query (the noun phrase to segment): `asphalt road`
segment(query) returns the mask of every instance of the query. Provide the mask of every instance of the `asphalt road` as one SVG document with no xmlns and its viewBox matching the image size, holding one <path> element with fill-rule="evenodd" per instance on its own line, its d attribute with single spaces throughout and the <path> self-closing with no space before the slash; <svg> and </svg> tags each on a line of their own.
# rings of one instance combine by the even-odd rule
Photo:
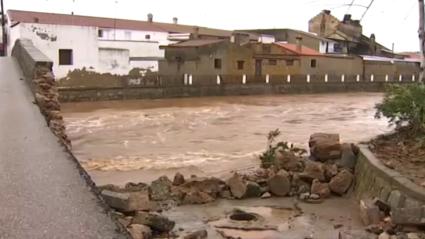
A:
<svg viewBox="0 0 425 239">
<path fill-rule="evenodd" d="M 14 239 L 61 238 L 126 238 L 117 232 L 117 227 L 106 214 L 95 196 L 80 175 L 75 163 L 59 144 L 49 129 L 37 106 L 32 103 L 33 97 L 25 82 L 20 80 L 21 72 L 18 65 L 14 59 L 1 57 L 0 62 L 0 238 Z"/>
</svg>

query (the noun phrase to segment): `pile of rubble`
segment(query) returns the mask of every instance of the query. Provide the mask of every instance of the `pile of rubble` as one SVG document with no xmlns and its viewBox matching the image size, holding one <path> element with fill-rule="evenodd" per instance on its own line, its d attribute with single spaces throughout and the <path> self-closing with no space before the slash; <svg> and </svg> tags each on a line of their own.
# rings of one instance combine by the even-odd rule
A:
<svg viewBox="0 0 425 239">
<path fill-rule="evenodd" d="M 172 181 L 165 175 L 154 181 L 149 185 L 129 183 L 123 188 L 112 185 L 108 185 L 101 188 L 101 194 L 108 205 L 117 210 L 118 220 L 127 228 L 134 238 L 149 238 L 153 234 L 166 234 L 171 232 L 175 223 L 160 215 L 159 212 L 174 205 L 201 204 L 212 202 L 219 198 L 229 199 L 262 198 L 290 196 L 296 196 L 307 202 L 317 203 L 333 195 L 342 196 L 348 191 L 354 180 L 353 172 L 357 157 L 358 148 L 351 144 L 340 144 L 339 135 L 318 133 L 311 136 L 309 142 L 311 155 L 307 157 L 302 157 L 288 151 L 278 149 L 275 153 L 274 163 L 268 168 L 261 168 L 249 173 L 243 174 L 234 173 L 229 179 L 225 180 L 213 177 L 205 178 L 194 176 L 186 179 L 182 174 L 177 173 Z"/>
<path fill-rule="evenodd" d="M 71 143 L 66 134 L 65 129 L 63 118 L 60 112 L 60 104 L 58 98 L 58 91 L 53 73 L 49 68 L 45 67 L 37 67 L 35 70 L 33 82 L 35 99 L 35 103 L 39 106 L 41 112 L 46 119 L 48 125 L 51 130 L 59 139 L 66 147 L 70 148 Z"/>
<path fill-rule="evenodd" d="M 425 222 L 425 207 L 413 208 L 391 208 L 391 206 L 378 199 L 360 200 L 360 216 L 365 226 L 367 231 L 373 234 L 376 234 L 378 239 L 425 239 L 425 234 L 424 230 Z"/>
</svg>

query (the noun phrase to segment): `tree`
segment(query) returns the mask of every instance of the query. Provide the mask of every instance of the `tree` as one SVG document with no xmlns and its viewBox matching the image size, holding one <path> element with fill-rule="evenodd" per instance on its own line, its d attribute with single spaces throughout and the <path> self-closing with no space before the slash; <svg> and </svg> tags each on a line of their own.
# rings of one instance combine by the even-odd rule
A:
<svg viewBox="0 0 425 239">
<path fill-rule="evenodd" d="M 406 129 L 412 135 L 425 134 L 425 85 L 420 83 L 416 84 L 402 85 L 393 85 L 388 88 L 386 92 L 382 103 L 377 104 L 375 107 L 377 110 L 375 117 L 380 118 L 384 116 L 389 119 L 389 123 L 396 126 L 396 130 Z"/>
</svg>

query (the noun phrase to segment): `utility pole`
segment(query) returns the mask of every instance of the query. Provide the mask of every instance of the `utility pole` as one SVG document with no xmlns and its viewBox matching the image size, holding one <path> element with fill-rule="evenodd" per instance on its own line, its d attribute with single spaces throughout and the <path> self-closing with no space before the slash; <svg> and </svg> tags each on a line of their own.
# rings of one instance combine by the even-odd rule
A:
<svg viewBox="0 0 425 239">
<path fill-rule="evenodd" d="M 421 59 L 421 69 L 419 79 L 420 82 L 424 82 L 425 70 L 425 15 L 425 11 L 424 0 L 419 0 L 419 32 L 418 30 L 419 36 L 420 45 Z"/>
<path fill-rule="evenodd" d="M 2 56 L 7 56 L 7 38 L 5 24 L 5 18 L 4 9 L 3 0 L 0 0 L 1 10 L 1 18 L 2 34 L 2 38 L 3 52 Z"/>
</svg>

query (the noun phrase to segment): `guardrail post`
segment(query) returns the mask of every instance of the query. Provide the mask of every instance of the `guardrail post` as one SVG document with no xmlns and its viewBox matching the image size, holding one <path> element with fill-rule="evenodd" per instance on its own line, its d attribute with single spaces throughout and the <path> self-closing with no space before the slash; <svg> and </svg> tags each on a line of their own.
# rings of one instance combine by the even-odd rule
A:
<svg viewBox="0 0 425 239">
<path fill-rule="evenodd" d="M 310 83 L 310 74 L 307 74 L 306 81 L 308 83 Z"/>
<path fill-rule="evenodd" d="M 403 77 L 400 73 L 399 78 L 399 82 L 402 82 L 403 78 Z"/>
<path fill-rule="evenodd" d="M 246 84 L 246 75 L 245 73 L 242 77 L 242 84 Z"/>
<path fill-rule="evenodd" d="M 341 76 L 341 82 L 345 82 L 345 75 L 343 73 Z"/>
<path fill-rule="evenodd" d="M 217 80 L 216 78 L 217 85 L 220 85 L 221 83 L 220 75 L 217 75 Z"/>
<path fill-rule="evenodd" d="M 360 75 L 358 73 L 356 76 L 356 81 L 359 82 L 360 82 Z"/>
<path fill-rule="evenodd" d="M 389 77 L 388 74 L 386 74 L 385 79 L 386 83 L 387 82 L 389 81 Z"/>
<path fill-rule="evenodd" d="M 375 75 L 371 74 L 370 79 L 371 82 L 374 82 L 374 76 Z"/>
<path fill-rule="evenodd" d="M 415 82 L 416 78 L 415 80 L 415 75 L 413 73 L 412 78 L 412 82 Z"/>
<path fill-rule="evenodd" d="M 327 84 L 328 80 L 328 74 L 325 74 L 325 81 Z"/>
<path fill-rule="evenodd" d="M 269 84 L 269 74 L 267 74 L 266 77 L 266 84 Z"/>
<path fill-rule="evenodd" d="M 191 73 L 189 76 L 189 85 L 192 85 L 193 79 L 193 77 Z"/>
<path fill-rule="evenodd" d="M 291 81 L 291 75 L 287 75 L 287 82 L 290 83 Z"/>
<path fill-rule="evenodd" d="M 188 81 L 188 74 L 185 73 L 184 76 L 184 85 L 187 85 Z"/>
</svg>

